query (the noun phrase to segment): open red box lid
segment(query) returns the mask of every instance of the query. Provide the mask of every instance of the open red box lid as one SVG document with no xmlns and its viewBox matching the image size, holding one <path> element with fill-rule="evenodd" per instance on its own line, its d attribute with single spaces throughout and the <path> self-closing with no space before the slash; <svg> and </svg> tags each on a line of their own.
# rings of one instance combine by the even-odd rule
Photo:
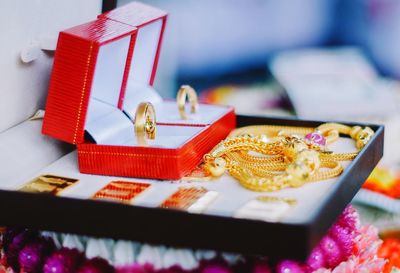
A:
<svg viewBox="0 0 400 273">
<path fill-rule="evenodd" d="M 99 16 L 97 20 L 61 32 L 56 51 L 43 128 L 43 133 L 68 142 L 76 144 L 83 143 L 85 139 L 85 132 L 97 143 L 113 143 L 110 139 L 110 133 L 116 138 L 123 133 L 130 132 L 132 125 L 127 116 L 133 121 L 138 103 L 146 101 L 153 103 L 157 114 L 157 124 L 165 125 L 204 126 L 213 124 L 225 115 L 233 113 L 233 109 L 228 107 L 200 104 L 198 113 L 188 120 L 181 119 L 176 103 L 172 101 L 165 101 L 152 86 L 154 82 L 167 15 L 164 11 L 136 2 L 135 2 Z"/>
<path fill-rule="evenodd" d="M 128 81 L 138 84 L 152 86 L 155 76 L 162 37 L 166 20 L 166 13 L 152 8 L 153 12 L 149 13 L 143 12 L 147 16 L 136 17 L 141 25 L 137 27 L 100 17 L 94 21 L 65 30 L 60 33 L 50 84 L 43 129 L 44 133 L 64 141 L 76 144 L 84 142 L 85 125 L 100 115 L 117 108 L 121 110 L 124 105 L 124 99 Z M 136 105 L 132 105 L 132 109 L 136 109 Z M 138 8 L 136 12 L 143 13 Z M 148 7 L 141 4 L 142 8 Z M 147 94 L 151 96 L 155 94 Z"/>
</svg>

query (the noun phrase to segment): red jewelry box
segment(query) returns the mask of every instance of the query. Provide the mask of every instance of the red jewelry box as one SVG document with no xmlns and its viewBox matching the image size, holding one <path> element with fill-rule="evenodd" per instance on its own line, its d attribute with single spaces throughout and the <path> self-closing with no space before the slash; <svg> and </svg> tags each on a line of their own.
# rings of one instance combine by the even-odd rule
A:
<svg viewBox="0 0 400 273">
<path fill-rule="evenodd" d="M 99 16 L 97 20 L 62 31 L 59 36 L 50 83 L 45 116 L 43 126 L 43 134 L 77 145 L 79 166 L 82 173 L 162 179 L 178 179 L 186 175 L 199 164 L 204 154 L 210 150 L 221 140 L 226 137 L 236 124 L 236 117 L 232 107 L 204 104 L 200 104 L 198 112 L 192 115 L 186 120 L 181 120 L 176 102 L 162 99 L 153 86 L 167 15 L 164 11 L 136 2 Z M 137 146 L 132 120 L 138 104 L 146 101 L 150 102 L 154 105 L 157 117 L 157 135 L 155 141 L 149 141 L 149 147 Z"/>
</svg>

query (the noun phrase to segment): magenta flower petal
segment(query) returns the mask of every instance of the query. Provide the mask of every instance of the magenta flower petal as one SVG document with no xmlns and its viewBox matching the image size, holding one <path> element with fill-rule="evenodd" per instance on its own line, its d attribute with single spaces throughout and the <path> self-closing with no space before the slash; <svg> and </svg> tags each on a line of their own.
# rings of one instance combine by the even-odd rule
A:
<svg viewBox="0 0 400 273">
<path fill-rule="evenodd" d="M 53 251 L 55 247 L 53 241 L 50 239 L 41 237 L 31 243 L 29 243 L 19 252 L 19 263 L 21 270 L 25 273 L 31 273 L 42 272 L 42 269 L 45 258 Z"/>
<path fill-rule="evenodd" d="M 276 268 L 276 272 L 279 273 L 306 273 L 304 266 L 297 262 L 288 260 L 286 260 L 279 263 L 278 264 Z"/>
<path fill-rule="evenodd" d="M 7 251 L 9 246 L 13 240 L 15 236 L 24 232 L 25 230 L 25 229 L 7 228 L 2 237 L 2 247 Z"/>
<path fill-rule="evenodd" d="M 154 273 L 190 273 L 193 271 L 188 271 L 181 268 L 180 266 L 176 265 L 174 266 L 173 266 L 169 268 L 157 270 L 154 271 Z"/>
<path fill-rule="evenodd" d="M 114 273 L 115 271 L 113 267 L 105 260 L 101 258 L 97 257 L 86 261 L 83 264 L 78 270 L 77 273 Z"/>
<path fill-rule="evenodd" d="M 326 265 L 330 268 L 332 268 L 340 264 L 342 255 L 341 249 L 334 239 L 329 236 L 326 236 L 321 240 L 320 245 L 321 249 L 325 258 Z"/>
<path fill-rule="evenodd" d="M 324 267 L 326 266 L 325 259 L 323 252 L 320 247 L 321 246 L 318 246 L 314 248 L 307 260 L 307 264 L 313 271 Z"/>
<path fill-rule="evenodd" d="M 82 253 L 75 249 L 62 248 L 54 252 L 51 256 L 47 258 L 45 263 L 43 267 L 43 273 L 74 273 L 84 260 L 84 256 Z"/>
<path fill-rule="evenodd" d="M 346 260 L 352 255 L 355 242 L 355 238 L 354 233 L 350 233 L 349 230 L 339 225 L 335 225 L 331 228 L 330 232 L 330 236 L 336 240 L 342 251 L 342 255 L 341 260 L 344 261 Z"/>
<path fill-rule="evenodd" d="M 357 211 L 350 205 L 346 207 L 346 208 L 338 219 L 336 223 L 341 226 L 345 228 L 348 228 L 350 232 L 354 232 L 358 230 L 360 227 L 360 220 Z"/>
<path fill-rule="evenodd" d="M 19 266 L 19 255 L 20 251 L 24 248 L 26 244 L 32 241 L 37 238 L 38 234 L 39 233 L 29 230 L 25 230 L 20 233 L 14 236 L 8 245 L 7 249 L 5 252 L 7 263 L 11 268 L 18 272 L 20 267 Z"/>
<path fill-rule="evenodd" d="M 154 273 L 155 271 L 153 265 L 149 264 L 143 264 L 145 265 L 137 264 L 132 264 L 134 265 L 124 266 L 116 269 L 116 273 Z"/>
</svg>

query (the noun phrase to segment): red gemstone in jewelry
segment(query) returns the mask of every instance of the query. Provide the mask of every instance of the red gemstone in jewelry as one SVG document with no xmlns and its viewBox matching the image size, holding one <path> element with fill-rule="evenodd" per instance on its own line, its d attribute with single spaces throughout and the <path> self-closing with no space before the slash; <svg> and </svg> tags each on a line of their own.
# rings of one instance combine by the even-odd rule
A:
<svg viewBox="0 0 400 273">
<path fill-rule="evenodd" d="M 326 140 L 321 134 L 314 132 L 312 133 L 310 133 L 305 136 L 305 139 L 310 141 L 314 143 L 319 145 L 324 146 L 326 145 Z"/>
</svg>

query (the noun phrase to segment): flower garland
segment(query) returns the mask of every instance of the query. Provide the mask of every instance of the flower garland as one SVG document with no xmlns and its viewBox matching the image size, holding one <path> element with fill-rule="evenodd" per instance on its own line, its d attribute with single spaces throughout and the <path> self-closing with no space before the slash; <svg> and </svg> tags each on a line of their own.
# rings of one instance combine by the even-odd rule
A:
<svg viewBox="0 0 400 273">
<path fill-rule="evenodd" d="M 164 247 L 152 247 L 159 250 L 159 260 L 170 261 L 161 266 L 154 263 L 146 262 L 145 253 L 154 256 L 150 246 L 142 245 L 141 250 L 137 260 L 130 263 L 121 265 L 115 261 L 111 261 L 114 266 L 106 259 L 99 257 L 88 258 L 81 250 L 64 247 L 57 247 L 57 241 L 41 233 L 26 229 L 7 229 L 2 235 L 0 246 L 2 248 L 0 263 L 0 273 L 149 273 L 234 273 L 238 272 L 269 273 L 337 273 L 358 272 L 381 273 L 386 261 L 376 255 L 381 242 L 377 236 L 377 230 L 371 226 L 360 227 L 358 215 L 352 207 L 348 207 L 331 228 L 328 233 L 315 248 L 305 263 L 289 260 L 284 260 L 272 265 L 266 257 L 247 257 L 231 254 L 207 255 L 214 252 L 204 252 L 199 256 L 195 267 L 190 268 L 178 263 L 174 264 L 171 262 L 179 256 L 183 259 L 194 259 L 195 255 L 191 252 L 172 249 L 168 250 Z M 160 257 L 162 252 L 165 257 Z M 168 254 L 173 259 L 168 259 Z"/>
<path fill-rule="evenodd" d="M 393 268 L 399 268 L 400 270 L 400 239 L 390 238 L 386 238 L 388 239 L 384 239 L 383 243 L 378 252 L 378 256 L 382 258 L 384 258 L 388 260 L 388 262 L 385 266 L 383 273 L 389 273 L 391 272 Z"/>
</svg>

